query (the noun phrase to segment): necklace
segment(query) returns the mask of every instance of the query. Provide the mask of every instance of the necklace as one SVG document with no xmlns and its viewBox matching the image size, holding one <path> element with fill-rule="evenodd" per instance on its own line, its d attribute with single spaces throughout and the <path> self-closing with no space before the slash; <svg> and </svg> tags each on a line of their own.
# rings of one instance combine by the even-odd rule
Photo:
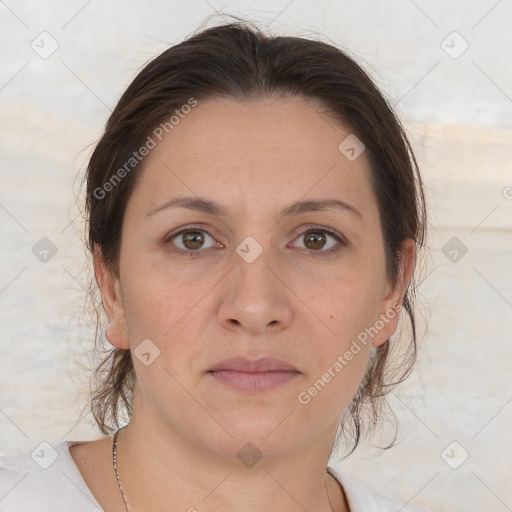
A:
<svg viewBox="0 0 512 512">
<path fill-rule="evenodd" d="M 126 511 L 129 512 L 129 507 L 121 483 L 118 471 L 117 464 L 117 441 L 119 430 L 115 432 L 113 439 L 113 459 L 112 457 L 113 466 L 118 486 L 120 490 L 125 506 Z"/>
<path fill-rule="evenodd" d="M 113 456 L 112 458 L 113 466 L 117 482 L 122 498 L 124 502 L 126 511 L 130 512 L 127 500 L 122 487 L 118 471 L 117 464 L 117 446 L 118 436 L 119 430 L 114 433 L 113 439 Z M 334 510 L 328 492 L 327 496 L 332 510 Z"/>
</svg>

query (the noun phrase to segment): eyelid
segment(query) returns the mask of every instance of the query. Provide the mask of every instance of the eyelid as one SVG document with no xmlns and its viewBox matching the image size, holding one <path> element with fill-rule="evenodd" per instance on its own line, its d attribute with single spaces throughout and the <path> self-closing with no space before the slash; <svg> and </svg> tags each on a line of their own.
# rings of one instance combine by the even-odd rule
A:
<svg viewBox="0 0 512 512">
<path fill-rule="evenodd" d="M 310 249 L 309 252 L 315 255 L 326 254 L 331 254 L 338 251 L 343 247 L 351 247 L 352 243 L 341 233 L 336 230 L 327 227 L 322 225 L 314 224 L 309 224 L 311 225 L 302 226 L 300 231 L 296 238 L 293 241 L 297 240 L 301 236 L 309 232 L 321 231 L 326 233 L 337 240 L 338 245 L 333 248 L 324 251 L 320 250 L 315 251 Z"/>
<path fill-rule="evenodd" d="M 216 247 L 220 246 L 223 247 L 223 244 L 217 240 L 214 236 L 210 234 L 208 230 L 203 225 L 197 224 L 183 226 L 172 231 L 163 238 L 162 245 L 164 247 L 171 243 L 173 239 L 184 233 L 195 230 L 200 231 L 205 233 L 209 236 L 216 242 Z M 173 251 L 181 254 L 188 255 L 192 255 L 192 256 L 201 254 L 205 249 L 199 249 L 194 251 L 190 250 L 186 251 L 177 246 L 173 243 Z"/>
<path fill-rule="evenodd" d="M 333 236 L 338 238 L 342 241 L 348 245 L 350 245 L 350 243 L 343 234 L 332 228 L 327 227 L 323 225 L 315 224 L 309 224 L 301 227 L 300 235 L 310 231 L 324 231 Z"/>
<path fill-rule="evenodd" d="M 197 224 L 193 224 L 189 225 L 183 226 L 172 231 L 165 236 L 163 242 L 167 243 L 175 237 L 185 232 L 194 230 L 206 232 L 208 235 L 213 237 L 203 225 Z"/>
</svg>

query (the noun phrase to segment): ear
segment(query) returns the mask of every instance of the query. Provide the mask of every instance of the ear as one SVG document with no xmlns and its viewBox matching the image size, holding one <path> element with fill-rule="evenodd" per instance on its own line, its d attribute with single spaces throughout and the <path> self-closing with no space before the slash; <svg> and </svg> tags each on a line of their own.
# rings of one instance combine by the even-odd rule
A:
<svg viewBox="0 0 512 512">
<path fill-rule="evenodd" d="M 129 349 L 130 345 L 121 286 L 119 278 L 107 267 L 103 259 L 101 249 L 97 244 L 94 250 L 94 269 L 96 281 L 101 292 L 102 298 L 102 303 L 109 319 L 109 324 L 106 335 L 109 342 L 114 346 L 121 349 Z"/>
<path fill-rule="evenodd" d="M 416 253 L 416 244 L 414 240 L 410 238 L 404 241 L 400 253 L 400 257 L 397 282 L 394 286 L 388 281 L 379 311 L 379 316 L 375 323 L 375 327 L 379 332 L 373 337 L 372 344 L 375 348 L 384 343 L 393 335 L 397 328 L 404 297 L 412 277 L 415 265 Z"/>
</svg>

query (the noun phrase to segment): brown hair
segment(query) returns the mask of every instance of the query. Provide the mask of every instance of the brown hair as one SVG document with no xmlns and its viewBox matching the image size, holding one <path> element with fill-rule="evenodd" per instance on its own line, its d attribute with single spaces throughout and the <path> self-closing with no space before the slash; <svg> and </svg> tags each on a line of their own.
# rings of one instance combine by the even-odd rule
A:
<svg viewBox="0 0 512 512">
<path fill-rule="evenodd" d="M 322 105 L 331 116 L 351 129 L 366 147 L 366 154 L 370 161 L 372 186 L 378 202 L 385 247 L 387 276 L 393 284 L 398 278 L 400 250 L 404 241 L 410 237 L 422 248 L 425 238 L 426 213 L 422 184 L 416 161 L 406 136 L 395 114 L 369 77 L 353 59 L 336 47 L 320 41 L 294 37 L 267 36 L 256 26 L 242 20 L 204 30 L 163 52 L 143 68 L 125 91 L 107 122 L 105 131 L 94 150 L 87 169 L 86 203 L 88 226 L 88 248 L 92 254 L 99 247 L 106 266 L 118 276 L 121 231 L 125 207 L 136 182 L 137 165 L 111 188 L 105 185 L 142 145 L 152 131 L 192 98 L 199 101 L 220 96 L 239 101 L 271 96 L 280 97 L 295 95 Z M 350 432 L 355 442 L 352 451 L 356 447 L 367 421 L 370 432 L 381 417 L 386 395 L 412 372 L 417 352 L 417 338 L 414 305 L 415 284 L 412 279 L 402 305 L 411 326 L 409 339 L 397 358 L 390 355 L 395 349 L 389 341 L 372 351 L 368 368 L 357 394 L 345 412 L 341 432 L 345 435 Z M 130 351 L 113 348 L 95 370 L 91 406 L 93 416 L 103 433 L 110 434 L 121 426 L 123 412 L 130 418 L 132 398 L 136 381 Z M 97 328 L 97 344 L 104 345 Z M 108 188 L 108 194 L 97 193 Z"/>
</svg>

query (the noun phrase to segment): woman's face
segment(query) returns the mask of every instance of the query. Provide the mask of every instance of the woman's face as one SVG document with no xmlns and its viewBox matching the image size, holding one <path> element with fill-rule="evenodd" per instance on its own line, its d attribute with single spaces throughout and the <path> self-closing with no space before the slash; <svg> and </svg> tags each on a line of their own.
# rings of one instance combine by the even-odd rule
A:
<svg viewBox="0 0 512 512">
<path fill-rule="evenodd" d="M 371 347 L 383 343 L 396 330 L 398 314 L 393 305 L 402 300 L 403 289 L 391 287 L 386 278 L 384 248 L 376 199 L 370 185 L 370 169 L 365 153 L 354 159 L 361 147 L 351 139 L 339 146 L 351 133 L 300 97 L 238 103 L 224 98 L 200 102 L 150 151 L 126 209 L 123 225 L 119 279 L 108 273 L 99 281 L 111 321 L 110 342 L 121 348 L 131 348 L 138 382 L 137 399 L 142 406 L 134 409 L 134 419 L 148 422 L 154 429 L 169 428 L 196 446 L 232 456 L 250 441 L 265 455 L 289 452 L 314 443 L 332 442 L 340 416 L 355 394 L 367 367 Z M 254 362 L 262 358 L 276 358 L 296 369 L 292 372 L 284 366 L 231 366 L 223 360 L 240 357 Z"/>
</svg>

